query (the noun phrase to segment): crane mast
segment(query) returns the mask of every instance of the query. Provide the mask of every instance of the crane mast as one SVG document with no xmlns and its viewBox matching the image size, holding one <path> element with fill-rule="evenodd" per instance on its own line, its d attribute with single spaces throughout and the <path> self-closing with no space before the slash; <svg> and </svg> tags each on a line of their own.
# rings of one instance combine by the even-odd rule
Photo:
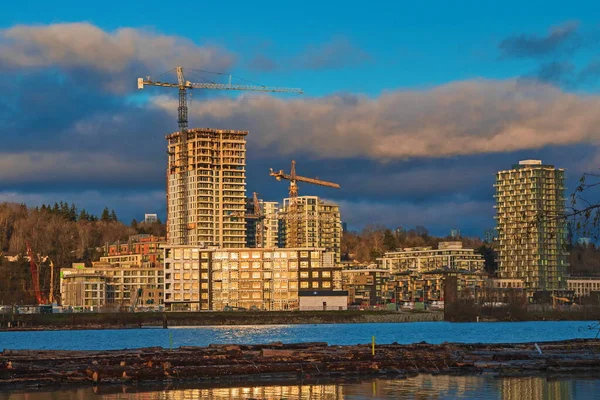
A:
<svg viewBox="0 0 600 400">
<path fill-rule="evenodd" d="M 185 79 L 183 67 L 179 66 L 175 68 L 177 76 L 177 83 L 164 82 L 150 79 L 138 78 L 138 89 L 142 89 L 146 86 L 152 86 L 178 88 L 179 92 L 178 119 L 178 125 L 180 134 L 179 141 L 179 163 L 176 167 L 178 173 L 177 188 L 178 195 L 177 206 L 181 214 L 182 222 L 178 224 L 177 231 L 178 229 L 179 244 L 188 245 L 189 230 L 196 226 L 188 222 L 189 213 L 188 206 L 188 176 L 189 172 L 188 163 L 188 122 L 187 89 L 198 89 L 227 90 L 243 91 L 295 93 L 302 94 L 303 90 L 296 88 L 270 87 L 257 85 L 236 85 L 231 83 L 231 74 L 229 77 L 229 83 L 225 84 L 207 83 L 202 82 L 198 83 L 188 81 Z M 167 189 L 167 197 L 169 192 Z"/>
<path fill-rule="evenodd" d="M 302 239 L 298 227 L 300 217 L 298 213 L 298 187 L 297 182 L 302 182 L 322 186 L 339 189 L 340 185 L 336 183 L 326 181 L 314 178 L 303 177 L 296 174 L 296 164 L 295 160 L 292 160 L 291 165 L 290 174 L 283 173 L 283 170 L 275 171 L 270 168 L 270 176 L 273 176 L 277 181 L 286 180 L 290 182 L 289 191 L 290 202 L 288 212 L 286 218 L 286 244 L 290 247 L 300 247 L 302 243 Z"/>
</svg>

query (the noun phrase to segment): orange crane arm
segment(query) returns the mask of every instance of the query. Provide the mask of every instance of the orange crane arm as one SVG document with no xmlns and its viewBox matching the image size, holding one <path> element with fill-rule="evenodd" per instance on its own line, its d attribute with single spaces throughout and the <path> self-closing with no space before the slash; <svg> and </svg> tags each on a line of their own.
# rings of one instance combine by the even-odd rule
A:
<svg viewBox="0 0 600 400">
<path fill-rule="evenodd" d="M 336 183 L 325 181 L 318 179 L 305 177 L 296 175 L 297 176 L 288 175 L 290 174 L 286 174 L 281 170 L 275 173 L 272 169 L 269 174 L 274 177 L 278 180 L 284 179 L 290 181 L 294 180 L 300 182 L 302 182 L 339 189 L 340 185 Z"/>
</svg>

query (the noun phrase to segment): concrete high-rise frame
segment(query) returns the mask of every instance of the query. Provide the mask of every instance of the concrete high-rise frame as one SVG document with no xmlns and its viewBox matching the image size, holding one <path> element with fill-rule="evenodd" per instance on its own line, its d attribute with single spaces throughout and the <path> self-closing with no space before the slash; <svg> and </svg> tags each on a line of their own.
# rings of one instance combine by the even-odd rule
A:
<svg viewBox="0 0 600 400">
<path fill-rule="evenodd" d="M 521 279 L 524 283 L 524 288 L 530 293 L 540 290 L 551 290 L 564 289 L 566 284 L 567 254 L 565 250 L 566 237 L 565 206 L 564 169 L 557 169 L 552 165 L 545 165 L 539 160 L 523 160 L 511 169 L 497 172 L 495 185 L 496 217 L 498 236 L 498 271 L 500 279 Z"/>
<path fill-rule="evenodd" d="M 297 231 L 301 247 L 316 247 L 323 248 L 335 254 L 335 263 L 341 262 L 341 248 L 342 226 L 339 205 L 323 201 L 317 196 L 300 196 L 296 198 Z M 281 214 L 282 221 L 287 223 L 291 208 L 292 198 L 284 198 L 283 207 Z M 292 238 L 286 237 L 285 246 L 287 248 L 296 247 Z"/>
<path fill-rule="evenodd" d="M 244 219 L 246 192 L 246 139 L 247 131 L 223 130 L 202 128 L 187 130 L 187 149 L 181 149 L 181 139 L 179 131 L 167 136 L 169 160 L 167 172 L 167 242 L 172 245 L 208 245 L 226 248 L 245 248 L 246 236 L 246 224 Z M 187 174 L 186 187 L 181 187 L 181 174 Z M 186 163 L 181 157 L 187 157 Z"/>
</svg>

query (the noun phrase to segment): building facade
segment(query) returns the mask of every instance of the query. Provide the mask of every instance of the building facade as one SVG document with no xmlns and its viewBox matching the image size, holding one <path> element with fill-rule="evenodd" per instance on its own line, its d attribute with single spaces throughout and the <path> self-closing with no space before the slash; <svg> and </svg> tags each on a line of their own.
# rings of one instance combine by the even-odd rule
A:
<svg viewBox="0 0 600 400">
<path fill-rule="evenodd" d="M 424 247 L 406 248 L 402 251 L 390 252 L 386 252 L 382 258 L 377 259 L 379 266 L 383 269 L 387 270 L 391 273 L 406 272 L 425 272 L 434 270 L 445 269 L 473 271 L 479 271 L 483 269 L 485 262 L 483 256 L 472 249 L 463 248 L 461 242 L 440 242 L 437 250 L 430 247 Z"/>
<path fill-rule="evenodd" d="M 62 305 L 77 307 L 87 307 L 86 301 L 90 298 L 81 296 L 73 290 L 81 291 L 81 285 L 85 286 L 97 284 L 85 281 L 91 277 L 95 279 L 102 277 L 104 284 L 102 289 L 90 287 L 90 290 L 98 290 L 104 294 L 98 297 L 104 299 L 103 303 L 97 305 L 118 309 L 124 307 L 139 306 L 137 307 L 159 308 L 163 305 L 164 289 L 164 272 L 162 267 L 143 267 L 133 264 L 113 264 L 103 261 L 93 263 L 93 267 L 85 268 L 63 268 L 60 272 L 60 282 Z M 131 256 L 117 256 L 121 257 L 133 257 Z"/>
<path fill-rule="evenodd" d="M 179 132 L 167 135 L 169 160 L 167 175 L 167 242 L 174 245 L 217 246 L 225 248 L 242 248 L 246 246 L 246 223 L 244 218 L 246 197 L 246 131 L 207 129 L 192 129 L 187 132 L 187 148 L 183 149 L 181 145 L 182 140 Z"/>
<path fill-rule="evenodd" d="M 421 272 L 413 271 L 409 271 L 392 274 L 387 284 L 388 296 L 391 302 L 395 302 L 399 305 L 404 302 L 441 302 L 445 301 L 445 287 L 447 279 L 451 277 L 456 279 L 456 291 L 462 297 L 468 297 L 478 299 L 484 295 L 487 284 L 487 275 L 479 271 L 435 270 L 430 270 Z"/>
<path fill-rule="evenodd" d="M 541 290 L 558 290 L 566 288 L 567 254 L 565 250 L 566 239 L 565 206 L 564 169 L 558 169 L 551 165 L 545 165 L 539 160 L 523 160 L 509 170 L 499 171 L 496 175 L 495 191 L 498 252 L 498 276 L 503 279 L 519 279 L 523 281 L 525 290 L 529 293 Z"/>
<path fill-rule="evenodd" d="M 282 249 L 251 248 L 237 249 L 200 248 L 192 246 L 174 246 L 166 245 L 165 250 L 165 304 L 169 310 L 211 310 L 220 311 L 230 309 L 283 310 L 295 310 L 299 308 L 298 290 L 342 290 L 341 268 L 335 267 L 331 261 L 333 257 L 322 249 L 314 248 Z"/>
<path fill-rule="evenodd" d="M 166 244 L 166 238 L 147 234 L 131 235 L 128 240 L 123 242 L 118 242 L 107 245 L 104 251 L 104 256 L 99 260 L 113 264 L 120 264 L 127 263 L 144 267 L 155 267 L 162 266 L 164 252 L 160 246 Z"/>
<path fill-rule="evenodd" d="M 70 307 L 79 308 L 83 310 L 92 311 L 96 308 L 104 307 L 107 303 L 111 301 L 109 297 L 111 291 L 107 291 L 107 279 L 104 275 L 95 273 L 88 271 L 82 271 L 81 273 L 71 274 L 66 274 L 61 280 L 61 295 L 62 305 Z"/>
<path fill-rule="evenodd" d="M 569 291 L 573 291 L 575 296 L 580 297 L 584 297 L 589 296 L 593 292 L 600 292 L 600 277 L 571 277 L 567 279 L 567 288 Z"/>
<path fill-rule="evenodd" d="M 280 219 L 284 222 L 284 238 L 285 247 L 312 247 L 323 248 L 335 254 L 335 263 L 341 262 L 341 249 L 342 227 L 339 205 L 324 201 L 316 196 L 300 196 L 296 198 L 297 210 L 297 232 L 298 238 L 295 240 L 291 238 L 286 225 L 290 223 L 285 220 L 290 218 L 291 198 L 284 198 Z"/>
<path fill-rule="evenodd" d="M 348 304 L 359 306 L 375 306 L 384 304 L 386 301 L 387 282 L 390 276 L 389 270 L 385 269 L 371 268 L 345 268 L 342 270 L 343 284 L 343 289 L 348 291 Z"/>
</svg>

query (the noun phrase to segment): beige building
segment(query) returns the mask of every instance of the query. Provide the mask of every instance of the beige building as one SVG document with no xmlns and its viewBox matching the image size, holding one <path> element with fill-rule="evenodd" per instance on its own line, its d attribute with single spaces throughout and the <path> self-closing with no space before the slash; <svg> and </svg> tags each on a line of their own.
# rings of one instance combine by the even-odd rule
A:
<svg viewBox="0 0 600 400">
<path fill-rule="evenodd" d="M 90 311 L 96 308 L 104 307 L 109 299 L 107 299 L 107 279 L 104 275 L 95 273 L 88 271 L 81 270 L 81 273 L 71 274 L 66 274 L 63 278 L 61 272 L 61 293 L 62 305 Z"/>
<path fill-rule="evenodd" d="M 280 222 L 278 217 L 279 213 L 279 203 L 274 201 L 264 201 L 261 203 L 263 215 L 266 217 L 263 222 L 264 228 L 264 248 L 272 248 L 279 247 L 279 227 Z"/>
<path fill-rule="evenodd" d="M 600 277 L 572 277 L 567 279 L 567 289 L 573 291 L 577 297 L 582 297 L 589 296 L 592 291 L 596 292 L 600 292 Z"/>
<path fill-rule="evenodd" d="M 207 129 L 190 129 L 187 134 L 187 149 L 182 149 L 180 143 L 181 139 L 179 131 L 166 137 L 168 143 L 169 165 L 167 173 L 167 227 L 168 233 L 167 238 L 168 244 L 197 246 L 212 245 L 227 248 L 245 248 L 246 238 L 245 208 L 246 194 L 246 131 Z"/>
<path fill-rule="evenodd" d="M 163 304 L 164 290 L 164 272 L 162 267 L 141 267 L 137 265 L 128 265 L 110 264 L 103 261 L 93 263 L 93 268 L 61 268 L 60 278 L 61 296 L 63 305 L 82 307 L 86 303 L 74 303 L 69 299 L 81 298 L 71 293 L 75 286 L 69 286 L 73 282 L 79 282 L 85 277 L 90 276 L 101 277 L 105 280 L 104 293 L 105 302 L 102 306 L 113 307 L 132 307 L 136 302 L 139 307 L 157 308 Z"/>
<path fill-rule="evenodd" d="M 215 248 L 199 248 L 192 246 L 165 246 L 165 304 L 169 310 L 212 310 L 219 311 L 227 309 L 290 310 L 298 309 L 299 303 L 298 292 L 304 290 L 341 290 L 341 268 L 333 266 L 331 258 L 323 249 L 313 248 L 284 249 L 272 248 L 219 249 Z"/>
<path fill-rule="evenodd" d="M 335 254 L 335 263 L 341 262 L 341 248 L 342 226 L 340 214 L 339 205 L 324 201 L 316 196 L 300 196 L 296 198 L 297 204 L 298 223 L 297 228 L 298 240 L 294 240 L 286 234 L 285 241 L 285 247 L 314 247 L 323 248 Z M 289 216 L 291 198 L 285 198 L 281 212 L 281 218 L 285 221 Z"/>
<path fill-rule="evenodd" d="M 525 290 L 530 293 L 540 290 L 554 290 L 566 288 L 567 253 L 564 248 L 566 241 L 566 227 L 563 218 L 565 211 L 564 169 L 557 169 L 551 165 L 545 165 L 539 160 L 523 160 L 509 170 L 499 171 L 496 175 L 495 189 L 497 230 L 498 234 L 498 274 L 501 279 L 519 279 L 523 281 Z"/>
<path fill-rule="evenodd" d="M 444 269 L 474 271 L 479 271 L 483 270 L 485 262 L 483 256 L 472 249 L 467 249 L 463 247 L 461 242 L 440 242 L 437 250 L 430 247 L 424 247 L 406 248 L 402 251 L 390 252 L 386 252 L 382 258 L 376 259 L 381 268 L 387 270 L 391 273 L 406 272 L 425 272 Z"/>
</svg>

